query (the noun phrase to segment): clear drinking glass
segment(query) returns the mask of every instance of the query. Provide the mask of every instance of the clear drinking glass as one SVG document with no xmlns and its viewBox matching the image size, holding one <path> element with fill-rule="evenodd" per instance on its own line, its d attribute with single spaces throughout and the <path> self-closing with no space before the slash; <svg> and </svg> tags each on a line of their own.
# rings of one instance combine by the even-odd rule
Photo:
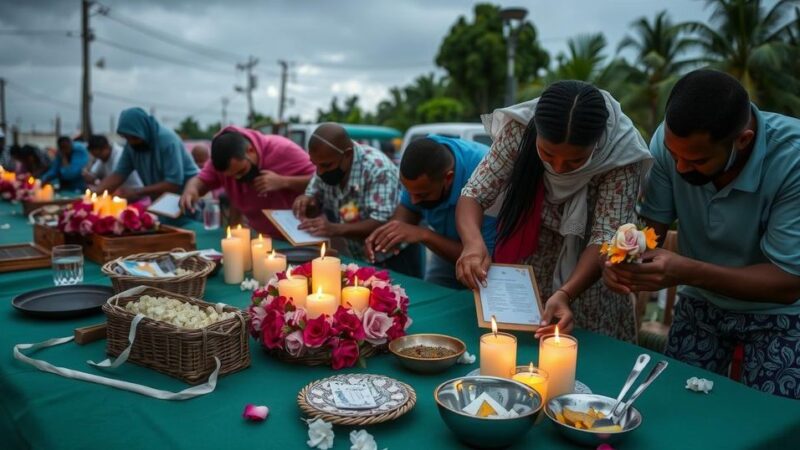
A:
<svg viewBox="0 0 800 450">
<path fill-rule="evenodd" d="M 78 284 L 83 282 L 84 262 L 82 247 L 79 245 L 60 245 L 52 248 L 52 257 L 53 279 L 55 285 L 57 286 Z"/>
<path fill-rule="evenodd" d="M 219 202 L 216 200 L 206 200 L 205 205 L 203 209 L 203 216 L 204 228 L 207 230 L 215 230 L 220 228 L 221 218 L 221 212 Z"/>
</svg>

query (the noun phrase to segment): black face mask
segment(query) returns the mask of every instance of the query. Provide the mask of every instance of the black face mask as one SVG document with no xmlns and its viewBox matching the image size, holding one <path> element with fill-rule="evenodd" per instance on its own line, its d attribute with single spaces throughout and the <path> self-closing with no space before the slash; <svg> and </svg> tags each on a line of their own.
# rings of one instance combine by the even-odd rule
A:
<svg viewBox="0 0 800 450">
<path fill-rule="evenodd" d="M 328 185 L 334 186 L 340 184 L 346 175 L 345 171 L 341 167 L 341 163 L 344 157 L 342 157 L 337 168 L 331 170 L 318 175 L 321 180 Z"/>
<path fill-rule="evenodd" d="M 141 152 L 149 151 L 150 149 L 149 145 L 145 142 L 142 142 L 138 144 L 129 144 L 134 151 Z"/>
<path fill-rule="evenodd" d="M 260 175 L 260 170 L 258 166 L 250 160 L 250 167 L 249 171 L 237 179 L 238 182 L 245 183 L 249 183 L 251 182 Z"/>
<path fill-rule="evenodd" d="M 434 209 L 445 201 L 448 195 L 448 191 L 444 186 L 438 199 L 434 200 L 427 200 L 418 202 L 414 205 L 420 208 L 428 210 L 430 209 Z"/>
</svg>

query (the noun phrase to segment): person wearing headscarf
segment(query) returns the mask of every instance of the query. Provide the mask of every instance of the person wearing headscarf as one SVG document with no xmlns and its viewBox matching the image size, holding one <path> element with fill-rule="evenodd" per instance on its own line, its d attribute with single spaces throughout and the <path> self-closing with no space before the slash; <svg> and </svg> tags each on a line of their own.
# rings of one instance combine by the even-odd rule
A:
<svg viewBox="0 0 800 450">
<path fill-rule="evenodd" d="M 634 209 L 642 178 L 653 162 L 646 143 L 613 96 L 585 82 L 566 80 L 553 83 L 536 99 L 496 111 L 482 118 L 494 140 L 492 147 L 462 191 L 457 208 L 457 227 L 464 246 L 456 268 L 459 280 L 473 290 L 485 282 L 491 262 L 526 264 L 533 266 L 545 307 L 537 337 L 551 331 L 550 322 L 555 318 L 561 331 L 569 331 L 575 322 L 581 328 L 629 341 L 635 341 L 637 330 L 633 302 L 627 297 L 610 291 L 601 281 L 604 262 L 599 253 L 600 246 L 613 238 L 619 225 L 637 221 Z M 480 226 L 486 209 L 498 216 L 499 229 L 494 255 L 490 255 L 482 238 Z"/>
<path fill-rule="evenodd" d="M 132 199 L 148 196 L 154 199 L 166 192 L 180 193 L 188 180 L 200 172 L 191 156 L 185 149 L 181 140 L 174 131 L 159 124 L 157 120 L 139 107 L 122 110 L 116 132 L 127 141 L 123 152 L 112 174 L 104 179 L 95 189 L 98 193 L 107 190 L 125 198 Z M 139 188 L 120 187 L 133 171 L 137 172 L 144 186 Z"/>
</svg>

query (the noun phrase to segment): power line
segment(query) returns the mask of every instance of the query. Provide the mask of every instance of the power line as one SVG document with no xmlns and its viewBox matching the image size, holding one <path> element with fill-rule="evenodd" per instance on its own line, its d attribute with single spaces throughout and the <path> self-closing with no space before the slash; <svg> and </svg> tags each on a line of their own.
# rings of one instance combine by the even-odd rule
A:
<svg viewBox="0 0 800 450">
<path fill-rule="evenodd" d="M 365 65 L 363 64 L 351 64 L 347 63 L 341 64 L 325 63 L 306 61 L 301 61 L 300 64 L 303 64 L 323 68 L 337 70 L 397 70 L 397 69 L 429 67 L 435 64 L 432 61 L 391 64 L 378 63 Z"/>
<path fill-rule="evenodd" d="M 0 35 L 18 35 L 22 36 L 35 35 L 51 35 L 62 36 L 75 37 L 80 35 L 80 32 L 73 30 L 57 30 L 35 29 L 0 29 Z"/>
<path fill-rule="evenodd" d="M 10 80 L 6 80 L 6 84 L 10 89 L 30 98 L 41 101 L 46 102 L 66 108 L 77 109 L 77 105 L 55 99 L 45 94 L 26 87 Z"/>
<path fill-rule="evenodd" d="M 165 32 L 138 21 L 129 18 L 121 17 L 115 13 L 111 13 L 110 8 L 105 5 L 100 11 L 100 15 L 121 24 L 150 37 L 180 48 L 197 53 L 210 58 L 217 59 L 224 58 L 234 60 L 238 60 L 243 58 L 242 56 L 229 51 L 215 48 L 194 42 L 173 34 Z"/>
<path fill-rule="evenodd" d="M 189 67 L 215 73 L 229 75 L 232 73 L 221 69 L 220 69 L 198 64 L 190 61 L 182 60 L 161 54 L 139 49 L 104 39 L 105 38 L 95 37 L 95 41 L 104 45 L 131 53 L 167 62 L 185 67 Z"/>
</svg>

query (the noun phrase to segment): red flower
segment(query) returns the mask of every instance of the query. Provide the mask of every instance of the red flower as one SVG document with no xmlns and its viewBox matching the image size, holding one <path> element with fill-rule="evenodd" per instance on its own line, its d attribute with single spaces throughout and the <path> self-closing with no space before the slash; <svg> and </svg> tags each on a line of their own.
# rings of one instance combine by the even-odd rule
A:
<svg viewBox="0 0 800 450">
<path fill-rule="evenodd" d="M 351 367 L 355 365 L 359 358 L 359 348 L 357 342 L 351 339 L 341 339 L 337 338 L 332 340 L 331 346 L 332 348 L 332 369 L 337 370 L 347 367 Z"/>
<path fill-rule="evenodd" d="M 388 287 L 377 287 L 372 289 L 370 296 L 370 307 L 375 310 L 389 314 L 393 313 L 397 308 L 397 301 L 394 292 Z"/>
<path fill-rule="evenodd" d="M 299 266 L 292 268 L 292 275 L 303 276 L 309 279 L 313 278 L 312 277 L 312 264 L 310 261 Z"/>
<path fill-rule="evenodd" d="M 284 338 L 283 334 L 284 322 L 284 317 L 282 313 L 275 310 L 268 310 L 262 322 L 262 345 L 269 349 L 277 349 L 282 347 Z"/>
<path fill-rule="evenodd" d="M 154 227 L 155 221 L 154 217 L 149 213 L 145 212 L 143 212 L 140 216 L 141 226 L 142 224 L 143 229 L 148 230 Z"/>
<path fill-rule="evenodd" d="M 84 202 L 82 199 L 75 202 L 71 205 L 72 207 L 75 211 L 84 211 L 87 213 L 91 213 L 93 210 L 93 204 L 90 202 Z"/>
<path fill-rule="evenodd" d="M 119 217 L 125 228 L 131 231 L 136 231 L 140 230 L 142 225 L 139 214 L 138 209 L 128 207 L 122 212 Z"/>
<path fill-rule="evenodd" d="M 398 315 L 394 316 L 394 320 L 392 325 L 387 332 L 387 336 L 390 342 L 391 341 L 400 337 L 405 336 L 405 327 L 408 320 L 407 316 L 403 314 Z"/>
<path fill-rule="evenodd" d="M 274 310 L 281 314 L 282 314 L 286 311 L 286 307 L 289 302 L 287 298 L 283 296 L 278 296 L 273 298 L 272 302 L 265 306 L 265 309 L 269 311 Z"/>
<path fill-rule="evenodd" d="M 331 327 L 326 319 L 326 315 L 322 315 L 314 319 L 311 319 L 306 322 L 306 326 L 303 332 L 303 339 L 307 347 L 312 348 L 316 348 L 322 346 L 330 336 L 331 332 Z"/>
<path fill-rule="evenodd" d="M 365 339 L 365 334 L 362 322 L 352 311 L 340 306 L 339 307 L 334 316 L 334 334 L 339 335 L 359 341 Z"/>
</svg>

